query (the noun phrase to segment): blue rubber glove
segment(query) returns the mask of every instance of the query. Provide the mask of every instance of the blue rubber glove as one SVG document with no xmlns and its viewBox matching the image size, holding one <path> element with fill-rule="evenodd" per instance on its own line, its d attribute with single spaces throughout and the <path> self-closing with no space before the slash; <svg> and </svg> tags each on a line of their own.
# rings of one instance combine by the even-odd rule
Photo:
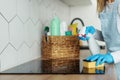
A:
<svg viewBox="0 0 120 80">
<path fill-rule="evenodd" d="M 80 32 L 79 35 L 79 39 L 85 41 L 89 40 L 91 35 L 93 35 L 96 31 L 94 27 L 92 26 L 88 26 L 84 27 Z"/>
<path fill-rule="evenodd" d="M 103 74 L 104 72 L 104 70 L 100 70 L 96 69 L 96 74 Z"/>
<path fill-rule="evenodd" d="M 80 40 L 86 41 L 90 39 L 90 37 L 79 37 Z"/>
<path fill-rule="evenodd" d="M 93 35 L 96 31 L 94 27 L 95 26 L 87 26 L 86 29 L 86 34 L 87 36 L 89 32 L 90 33 Z"/>
<path fill-rule="evenodd" d="M 111 54 L 112 53 L 108 53 L 106 54 L 98 54 L 88 57 L 86 60 L 92 61 L 96 61 L 96 66 L 100 65 L 98 64 L 108 63 L 109 64 L 114 63 L 114 60 Z"/>
</svg>

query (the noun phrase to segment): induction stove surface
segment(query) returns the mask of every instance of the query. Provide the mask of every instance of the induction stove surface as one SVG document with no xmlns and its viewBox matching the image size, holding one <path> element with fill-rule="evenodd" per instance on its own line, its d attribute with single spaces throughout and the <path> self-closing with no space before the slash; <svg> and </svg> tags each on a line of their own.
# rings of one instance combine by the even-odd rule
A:
<svg viewBox="0 0 120 80">
<path fill-rule="evenodd" d="M 2 74 L 105 74 L 105 67 L 99 68 L 91 68 L 93 69 L 84 68 L 82 62 L 83 64 L 83 60 L 79 59 L 72 59 L 68 61 L 68 60 L 59 59 L 55 60 L 45 60 L 38 59 L 31 61 L 24 64 L 22 64 L 20 65 L 7 70 L 0 72 Z"/>
</svg>

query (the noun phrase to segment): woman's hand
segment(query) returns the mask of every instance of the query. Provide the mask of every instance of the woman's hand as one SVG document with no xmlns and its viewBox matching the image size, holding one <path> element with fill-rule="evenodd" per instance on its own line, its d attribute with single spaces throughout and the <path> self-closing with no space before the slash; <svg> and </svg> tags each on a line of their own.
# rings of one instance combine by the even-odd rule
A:
<svg viewBox="0 0 120 80">
<path fill-rule="evenodd" d="M 112 53 L 108 53 L 106 54 L 98 54 L 88 57 L 86 60 L 92 61 L 96 61 L 96 66 L 100 65 L 98 64 L 108 63 L 109 64 L 114 63 L 114 60 L 111 54 Z"/>
<path fill-rule="evenodd" d="M 92 26 L 85 26 L 87 27 L 83 27 L 80 31 L 79 35 L 79 39 L 85 41 L 89 40 L 90 38 L 95 32 L 96 31 L 94 27 Z"/>
</svg>

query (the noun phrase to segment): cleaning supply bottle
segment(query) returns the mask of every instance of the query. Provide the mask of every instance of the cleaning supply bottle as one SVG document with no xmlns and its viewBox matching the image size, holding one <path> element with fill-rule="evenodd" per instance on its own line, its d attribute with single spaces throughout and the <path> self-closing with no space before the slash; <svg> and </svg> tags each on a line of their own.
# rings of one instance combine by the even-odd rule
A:
<svg viewBox="0 0 120 80">
<path fill-rule="evenodd" d="M 76 35 L 74 36 L 78 35 L 77 29 L 78 25 L 78 23 L 75 23 L 69 26 L 69 30 L 73 31 L 72 32 L 72 35 Z"/>
<path fill-rule="evenodd" d="M 100 49 L 99 45 L 98 44 L 92 35 L 91 38 L 87 41 L 88 43 L 91 54 L 92 55 L 99 54 L 101 52 Z"/>
<path fill-rule="evenodd" d="M 64 21 L 62 23 L 61 21 L 60 27 L 60 31 L 62 36 L 65 36 L 66 31 L 68 31 L 67 23 Z"/>
<path fill-rule="evenodd" d="M 51 27 L 50 25 L 51 31 L 51 35 L 54 36 L 60 36 L 60 21 L 59 17 L 55 16 L 51 22 Z"/>
</svg>

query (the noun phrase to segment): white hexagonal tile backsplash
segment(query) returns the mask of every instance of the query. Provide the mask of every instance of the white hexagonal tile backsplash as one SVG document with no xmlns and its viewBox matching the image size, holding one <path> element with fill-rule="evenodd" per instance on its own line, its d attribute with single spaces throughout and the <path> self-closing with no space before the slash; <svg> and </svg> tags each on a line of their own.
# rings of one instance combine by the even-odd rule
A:
<svg viewBox="0 0 120 80">
<path fill-rule="evenodd" d="M 41 37 L 42 35 L 41 30 L 42 32 L 42 27 L 43 27 L 40 21 L 35 25 L 35 39 L 39 44 L 41 41 Z"/>
<path fill-rule="evenodd" d="M 18 62 L 18 58 L 17 53 L 11 45 L 8 45 L 8 46 L 4 52 L 2 52 L 4 53 L 0 55 L 1 63 L 1 71 L 3 71 L 13 67 L 14 66 L 16 66 Z"/>
<path fill-rule="evenodd" d="M 9 35 L 8 28 L 8 24 L 2 16 L 0 14 L 0 53 L 8 43 L 9 39 Z"/>
<path fill-rule="evenodd" d="M 42 36 L 44 33 L 44 27 L 46 26 L 50 26 L 50 23 L 52 19 L 55 14 L 59 16 L 61 18 L 59 19 L 64 19 L 68 20 L 69 18 L 69 7 L 62 3 L 58 0 L 0 0 L 0 65 L 1 71 L 14 67 L 20 64 L 22 64 L 33 59 L 38 58 L 41 56 L 41 51 L 40 53 L 41 47 L 41 40 Z M 61 5 L 62 4 L 64 5 Z"/>
<path fill-rule="evenodd" d="M 30 4 L 29 0 L 17 0 L 17 13 L 19 17 L 20 17 L 23 22 L 26 22 L 27 20 L 30 16 Z"/>
<path fill-rule="evenodd" d="M 27 47 L 24 43 L 23 46 L 20 48 L 18 54 L 17 52 L 18 58 L 18 63 L 21 64 L 29 61 L 31 57 L 31 56 L 28 46 Z M 23 57 L 23 55 L 24 55 L 24 56 Z"/>
<path fill-rule="evenodd" d="M 24 31 L 25 29 L 25 35 L 24 33 L 25 37 L 25 41 L 29 46 L 30 48 L 32 45 L 35 41 L 35 37 L 36 31 L 35 30 L 35 26 L 30 18 L 25 24 Z"/>
<path fill-rule="evenodd" d="M 39 18 L 40 13 L 39 12 L 39 6 L 40 6 L 38 2 L 38 0 L 31 0 L 30 3 L 30 17 L 33 21 L 35 24 L 36 24 Z"/>
<path fill-rule="evenodd" d="M 16 49 L 18 49 L 24 40 L 24 25 L 23 24 L 18 17 L 14 17 L 16 18 L 9 24 L 10 36 L 10 42 L 14 45 Z"/>
<path fill-rule="evenodd" d="M 7 20 L 8 21 L 10 21 L 16 14 L 16 9 L 17 3 L 16 5 L 16 0 L 0 0 L 0 11 L 4 16 Z"/>
</svg>

